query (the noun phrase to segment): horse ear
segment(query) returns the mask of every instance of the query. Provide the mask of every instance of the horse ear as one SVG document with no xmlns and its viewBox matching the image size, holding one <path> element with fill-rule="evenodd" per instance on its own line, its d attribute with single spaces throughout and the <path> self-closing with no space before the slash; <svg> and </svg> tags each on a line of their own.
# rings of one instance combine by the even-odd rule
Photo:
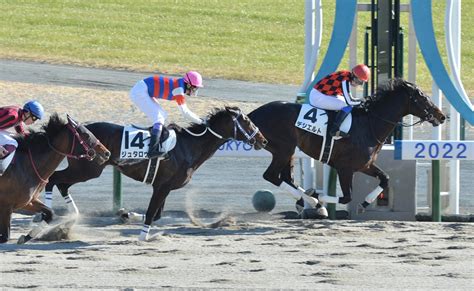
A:
<svg viewBox="0 0 474 291">
<path fill-rule="evenodd" d="M 68 114 L 67 113 L 67 118 L 68 122 L 74 126 L 78 126 L 78 123 Z"/>
</svg>

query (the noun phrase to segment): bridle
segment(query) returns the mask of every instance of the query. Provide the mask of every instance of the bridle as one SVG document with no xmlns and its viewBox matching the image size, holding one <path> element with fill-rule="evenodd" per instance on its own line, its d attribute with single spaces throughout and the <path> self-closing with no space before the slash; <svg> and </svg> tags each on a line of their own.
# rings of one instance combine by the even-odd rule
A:
<svg viewBox="0 0 474 291">
<path fill-rule="evenodd" d="M 403 121 L 393 122 L 395 121 L 388 120 L 376 114 L 369 110 L 368 106 L 365 106 L 364 109 L 369 116 L 372 116 L 380 120 L 395 126 L 412 127 L 418 124 L 422 123 L 426 121 L 433 122 L 435 118 L 432 112 L 432 107 L 428 106 L 428 102 L 423 102 L 426 104 L 421 104 L 418 99 L 412 94 L 409 95 L 410 104 L 414 103 L 417 108 L 424 113 L 424 116 L 419 118 L 421 119 L 411 124 L 404 123 Z M 372 122 L 369 121 L 369 125 L 372 133 L 375 138 L 379 144 L 385 143 L 385 141 L 381 141 L 377 138 L 373 129 Z"/>
<path fill-rule="evenodd" d="M 82 138 L 77 129 L 81 129 L 84 125 L 72 124 L 70 120 L 66 125 L 73 135 L 73 139 L 70 153 L 65 153 L 59 150 L 51 144 L 50 139 L 46 136 L 47 141 L 49 146 L 52 150 L 61 155 L 65 156 L 69 158 L 79 159 L 84 158 L 88 160 L 88 161 L 92 161 L 96 156 L 96 152 L 93 148 L 100 142 L 94 137 L 89 138 L 90 145 Z M 32 156 L 30 147 L 28 150 L 29 158 L 36 175 L 42 183 L 47 184 L 49 180 L 41 177 Z M 76 138 L 84 150 L 86 154 L 76 155 L 73 154 L 75 145 Z"/>
<path fill-rule="evenodd" d="M 57 153 L 70 158 L 76 159 L 80 159 L 84 158 L 88 160 L 88 161 L 92 161 L 96 156 L 96 152 L 94 148 L 98 145 L 99 142 L 97 138 L 89 137 L 89 143 L 84 140 L 79 133 L 77 129 L 83 129 L 83 125 L 74 125 L 69 122 L 66 125 L 73 135 L 73 139 L 70 152 L 69 153 L 65 153 L 59 150 L 51 144 L 49 138 L 47 138 L 49 147 Z M 77 155 L 73 154 L 75 148 L 76 140 L 77 139 L 84 150 L 85 154 L 79 154 Z"/>
<path fill-rule="evenodd" d="M 226 138 L 212 130 L 211 127 L 206 124 L 206 128 L 205 129 L 202 133 L 196 134 L 192 132 L 185 128 L 184 129 L 185 131 L 194 136 L 202 136 L 208 131 L 216 137 L 220 139 L 230 140 L 235 139 L 233 140 L 237 139 L 238 130 L 243 135 L 244 135 L 247 139 L 246 143 L 252 145 L 256 144 L 256 138 L 255 138 L 259 131 L 258 127 L 255 126 L 253 132 L 249 133 L 245 130 L 241 124 L 240 125 L 239 119 L 242 115 L 242 112 L 239 110 L 237 115 L 235 116 L 232 115 L 233 125 L 233 137 L 230 137 Z"/>
</svg>

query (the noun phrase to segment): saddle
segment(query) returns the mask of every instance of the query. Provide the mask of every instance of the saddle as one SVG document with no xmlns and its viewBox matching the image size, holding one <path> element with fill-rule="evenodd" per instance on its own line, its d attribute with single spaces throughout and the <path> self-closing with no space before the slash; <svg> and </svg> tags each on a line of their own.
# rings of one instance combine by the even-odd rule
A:
<svg viewBox="0 0 474 291">
<path fill-rule="evenodd" d="M 120 159 L 147 159 L 148 152 L 151 133 L 151 127 L 142 127 L 134 125 L 130 125 L 128 126 L 124 126 L 121 144 Z M 164 127 L 160 139 L 160 145 L 161 149 L 165 152 L 169 152 L 175 147 L 176 143 L 176 134 L 174 130 Z"/>
</svg>

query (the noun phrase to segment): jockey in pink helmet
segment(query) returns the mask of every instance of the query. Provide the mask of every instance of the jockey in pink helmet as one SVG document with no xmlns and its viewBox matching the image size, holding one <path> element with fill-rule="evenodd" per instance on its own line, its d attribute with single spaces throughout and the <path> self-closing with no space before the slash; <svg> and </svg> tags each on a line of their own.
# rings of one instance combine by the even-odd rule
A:
<svg viewBox="0 0 474 291">
<path fill-rule="evenodd" d="M 130 92 L 130 97 L 132 101 L 140 110 L 146 114 L 153 124 L 151 134 L 148 154 L 149 158 L 156 157 L 162 157 L 165 153 L 160 148 L 160 138 L 163 126 L 167 117 L 167 114 L 157 101 L 162 100 L 175 101 L 179 109 L 184 117 L 194 123 L 202 124 L 205 122 L 195 114 L 187 107 L 185 95 L 190 96 L 196 96 L 198 89 L 203 87 L 202 77 L 197 71 L 190 71 L 180 78 L 173 78 L 155 75 L 144 79 L 136 83 Z"/>
</svg>

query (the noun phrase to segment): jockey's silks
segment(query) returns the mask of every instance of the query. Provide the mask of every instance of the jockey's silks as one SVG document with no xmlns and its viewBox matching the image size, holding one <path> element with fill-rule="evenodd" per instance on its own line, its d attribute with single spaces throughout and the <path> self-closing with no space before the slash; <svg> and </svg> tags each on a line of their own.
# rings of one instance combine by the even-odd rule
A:
<svg viewBox="0 0 474 291">
<path fill-rule="evenodd" d="M 0 107 L 0 130 L 5 130 L 9 128 L 14 127 L 17 133 L 19 133 L 24 134 L 25 132 L 23 124 L 22 115 L 23 117 L 23 112 L 21 108 L 16 106 L 8 106 L 4 107 Z"/>
<path fill-rule="evenodd" d="M 351 72 L 346 70 L 342 70 L 328 75 L 323 78 L 315 84 L 314 89 L 315 89 L 326 95 L 333 96 L 339 95 L 340 96 L 344 96 L 342 84 L 343 81 L 351 82 L 350 81 Z"/>
<path fill-rule="evenodd" d="M 149 96 L 157 99 L 174 100 L 180 105 L 185 103 L 185 99 L 184 95 L 185 89 L 185 85 L 184 78 L 172 78 L 161 76 L 156 75 L 144 79 L 148 89 Z M 174 90 L 179 88 L 179 90 Z"/>
</svg>

